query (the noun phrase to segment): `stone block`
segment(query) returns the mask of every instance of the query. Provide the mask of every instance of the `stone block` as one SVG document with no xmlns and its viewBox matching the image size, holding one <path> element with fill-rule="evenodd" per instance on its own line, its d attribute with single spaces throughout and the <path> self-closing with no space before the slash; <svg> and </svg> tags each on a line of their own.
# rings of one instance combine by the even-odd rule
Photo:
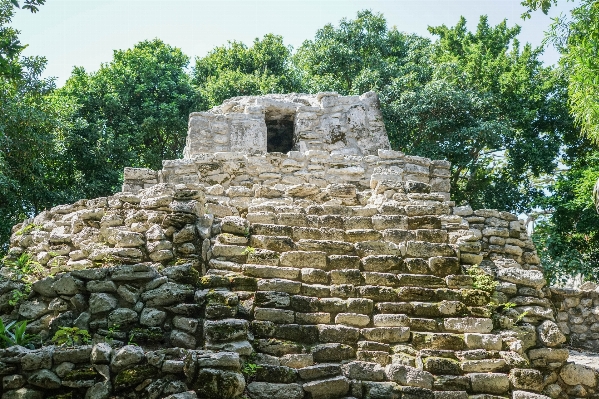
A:
<svg viewBox="0 0 599 399">
<path fill-rule="evenodd" d="M 507 375 L 498 373 L 472 373 L 467 375 L 469 376 L 471 383 L 472 391 L 476 393 L 496 394 L 497 395 L 505 394 L 509 389 L 510 385 L 509 380 Z"/>
</svg>

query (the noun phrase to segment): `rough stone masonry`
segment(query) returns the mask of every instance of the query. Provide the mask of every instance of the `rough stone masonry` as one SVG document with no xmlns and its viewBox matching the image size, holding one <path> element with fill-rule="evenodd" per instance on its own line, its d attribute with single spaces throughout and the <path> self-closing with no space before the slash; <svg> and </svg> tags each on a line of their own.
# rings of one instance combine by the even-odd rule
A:
<svg viewBox="0 0 599 399">
<path fill-rule="evenodd" d="M 497 399 L 598 398 L 596 371 L 567 361 L 566 337 L 556 323 L 556 316 L 535 249 L 521 222 L 510 213 L 456 206 L 449 196 L 450 163 L 411 156 L 390 150 L 376 94 L 345 97 L 332 93 L 236 97 L 209 111 L 191 114 L 184 159 L 164 161 L 162 171 L 126 168 L 122 193 L 58 206 L 14 227 L 9 255 L 13 260 L 26 253 L 44 269 L 29 291 L 8 266 L 0 270 L 0 312 L 4 321 L 28 319 L 28 333 L 38 334 L 43 345 L 33 350 L 16 345 L 0 351 L 1 398 L 90 398 L 323 399 Z M 54 346 L 48 341 L 64 326 L 89 330 L 93 342 L 72 346 Z M 24 298 L 13 306 L 14 291 L 23 293 Z"/>
</svg>

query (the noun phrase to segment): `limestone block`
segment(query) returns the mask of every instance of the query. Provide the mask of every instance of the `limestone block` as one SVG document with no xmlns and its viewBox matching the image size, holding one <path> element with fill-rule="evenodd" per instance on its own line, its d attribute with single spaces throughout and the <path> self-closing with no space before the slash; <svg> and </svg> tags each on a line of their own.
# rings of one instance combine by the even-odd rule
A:
<svg viewBox="0 0 599 399">
<path fill-rule="evenodd" d="M 523 391 L 518 390 L 514 390 L 512 394 L 512 399 L 549 399 L 557 396 L 549 396 Z"/>
<path fill-rule="evenodd" d="M 254 319 L 259 320 L 271 321 L 277 323 L 293 323 L 295 318 L 293 310 L 289 310 L 270 308 L 254 308 Z"/>
<path fill-rule="evenodd" d="M 28 377 L 28 383 L 37 387 L 44 389 L 58 389 L 61 385 L 61 381 L 59 377 L 51 371 L 46 369 L 42 369 L 34 372 Z"/>
<path fill-rule="evenodd" d="M 410 338 L 410 327 L 375 327 L 373 328 L 365 328 L 360 331 L 363 337 L 368 340 L 386 343 L 396 343 L 407 342 Z"/>
<path fill-rule="evenodd" d="M 475 349 L 494 350 L 498 351 L 502 349 L 502 340 L 500 336 L 492 334 L 467 333 L 463 335 L 466 346 L 470 349 Z"/>
<path fill-rule="evenodd" d="M 512 385 L 515 389 L 529 390 L 539 392 L 543 389 L 544 385 L 544 381 L 542 373 L 540 371 L 532 369 L 512 369 L 510 371 L 509 378 Z"/>
<path fill-rule="evenodd" d="M 320 344 L 312 347 L 311 351 L 315 362 L 323 363 L 330 362 L 338 362 L 349 359 L 355 358 L 355 351 L 353 347 L 348 345 L 337 343 L 331 343 L 327 344 Z M 302 376 L 302 372 L 300 369 L 300 376 Z"/>
<path fill-rule="evenodd" d="M 245 381 L 241 373 L 210 368 L 204 368 L 199 371 L 198 376 L 194 383 L 189 386 L 197 393 L 199 397 L 224 399 L 235 398 L 242 394 L 246 386 Z"/>
<path fill-rule="evenodd" d="M 21 366 L 23 370 L 28 371 L 36 370 L 44 368 L 49 369 L 53 366 L 52 365 L 53 347 L 48 347 L 37 350 L 32 351 L 25 353 L 21 360 Z"/>
<path fill-rule="evenodd" d="M 110 362 L 113 350 L 108 344 L 104 343 L 99 343 L 95 345 L 92 348 L 90 360 L 92 364 L 109 364 Z"/>
<path fill-rule="evenodd" d="M 570 363 L 561 368 L 560 374 L 560 378 L 567 384 L 573 386 L 579 385 L 583 385 L 589 387 L 595 387 L 597 384 L 595 372 L 592 368 L 577 364 Z"/>
<path fill-rule="evenodd" d="M 303 384 L 303 389 L 310 394 L 313 399 L 325 399 L 331 397 L 342 397 L 348 393 L 350 386 L 349 380 L 342 376 L 322 380 L 312 381 Z"/>
<path fill-rule="evenodd" d="M 118 371 L 139 363 L 145 358 L 144 350 L 141 347 L 133 345 L 126 345 L 115 352 L 113 356 L 110 364 L 113 371 Z"/>
<path fill-rule="evenodd" d="M 506 393 L 510 386 L 508 376 L 504 374 L 496 373 L 472 373 L 467 375 L 469 376 L 471 383 L 472 391 L 478 393 L 498 394 L 498 395 Z"/>
<path fill-rule="evenodd" d="M 304 394 L 301 384 L 286 384 L 262 382 L 253 382 L 247 385 L 247 389 L 249 396 L 253 399 L 266 399 L 279 398 L 302 399 Z"/>
<path fill-rule="evenodd" d="M 446 330 L 451 332 L 468 333 L 489 333 L 493 328 L 493 323 L 491 319 L 481 318 L 468 317 L 464 318 L 448 318 L 444 319 L 444 326 Z"/>
<path fill-rule="evenodd" d="M 131 309 L 125 308 L 118 308 L 110 313 L 108 316 L 108 321 L 109 327 L 116 326 L 124 327 L 129 326 L 135 325 L 138 321 L 139 318 L 137 312 Z"/>
<path fill-rule="evenodd" d="M 375 327 L 410 327 L 410 318 L 403 314 L 378 314 L 373 316 L 373 323 Z"/>
<path fill-rule="evenodd" d="M 319 269 L 307 268 L 303 268 L 301 271 L 301 278 L 302 282 L 313 284 L 328 284 L 329 278 L 328 273 L 324 271 Z"/>
<path fill-rule="evenodd" d="M 265 291 L 275 291 L 284 292 L 290 294 L 299 294 L 301 289 L 301 283 L 295 281 L 276 278 L 266 280 L 258 280 L 258 290 Z"/>
<path fill-rule="evenodd" d="M 560 330 L 558 326 L 554 321 L 547 320 L 537 327 L 537 331 L 539 339 L 548 347 L 555 347 L 565 342 L 566 342 L 566 338 Z"/>
<path fill-rule="evenodd" d="M 385 373 L 388 379 L 403 386 L 422 387 L 420 388 L 432 389 L 433 383 L 433 375 L 429 372 L 412 367 L 399 364 L 393 364 L 386 366 Z"/>
<path fill-rule="evenodd" d="M 50 311 L 48 308 L 48 304 L 41 300 L 37 298 L 21 303 L 19 307 L 19 315 L 26 319 L 31 320 L 37 319 Z"/>
<path fill-rule="evenodd" d="M 430 243 L 426 242 L 418 241 L 408 241 L 406 244 L 406 256 L 410 257 L 421 258 L 426 258 L 430 257 L 439 256 L 451 257 L 456 255 L 454 248 L 447 244 Z"/>
<path fill-rule="evenodd" d="M 541 271 L 535 270 L 526 270 L 513 267 L 508 267 L 506 268 L 499 268 L 497 272 L 497 278 L 500 280 L 523 285 L 531 287 L 538 289 L 543 287 L 546 283 L 546 281 Z"/>
<path fill-rule="evenodd" d="M 366 315 L 362 314 L 354 313 L 339 313 L 335 318 L 335 324 L 343 324 L 356 327 L 366 327 L 370 322 L 370 317 Z"/>
<path fill-rule="evenodd" d="M 280 362 L 281 366 L 284 366 L 296 369 L 299 369 L 313 365 L 314 362 L 312 354 L 289 354 L 281 357 Z"/>
</svg>

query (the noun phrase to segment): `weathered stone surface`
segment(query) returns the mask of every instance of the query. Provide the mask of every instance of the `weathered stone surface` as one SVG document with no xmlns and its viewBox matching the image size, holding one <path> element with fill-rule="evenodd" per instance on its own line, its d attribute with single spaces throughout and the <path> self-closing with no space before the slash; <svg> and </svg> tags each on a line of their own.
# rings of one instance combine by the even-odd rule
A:
<svg viewBox="0 0 599 399">
<path fill-rule="evenodd" d="M 550 320 L 546 320 L 537 327 L 537 331 L 539 340 L 549 347 L 555 347 L 565 342 L 566 342 L 566 338 L 559 328 L 556 323 Z"/>
<path fill-rule="evenodd" d="M 387 378 L 392 381 L 396 382 L 401 385 L 406 386 L 422 387 L 423 388 L 432 389 L 433 383 L 433 375 L 426 371 L 405 365 L 397 364 L 393 364 L 386 366 L 385 371 Z"/>
<path fill-rule="evenodd" d="M 245 390 L 245 381 L 243 377 L 240 373 L 209 368 L 206 368 L 199 371 L 196 381 L 191 387 L 202 397 L 221 399 L 232 399 L 238 397 Z"/>
<path fill-rule="evenodd" d="M 566 384 L 574 386 L 579 385 L 583 385 L 587 386 L 592 387 L 596 386 L 596 378 L 594 370 L 590 368 L 583 365 L 578 365 L 573 363 L 569 363 L 562 368 L 560 372 L 560 377 Z"/>
<path fill-rule="evenodd" d="M 513 267 L 508 267 L 506 268 L 499 268 L 497 272 L 497 278 L 500 280 L 523 285 L 532 287 L 537 289 L 542 287 L 547 283 L 541 271 L 535 270 L 526 270 Z"/>
<path fill-rule="evenodd" d="M 444 319 L 444 326 L 446 330 L 451 332 L 470 333 L 489 333 L 493 328 L 493 323 L 491 319 L 477 318 L 469 317 L 464 318 L 448 318 Z"/>
<path fill-rule="evenodd" d="M 378 381 L 383 381 L 385 378 L 385 369 L 378 364 L 374 363 L 359 361 L 355 361 L 344 364 L 341 368 L 343 373 L 347 378 L 355 380 Z"/>
<path fill-rule="evenodd" d="M 247 390 L 251 399 L 268 399 L 279 398 L 302 399 L 304 395 L 304 392 L 300 384 L 285 384 L 261 382 L 253 382 L 247 385 Z"/>
<path fill-rule="evenodd" d="M 523 391 L 518 390 L 514 390 L 512 394 L 512 399 L 549 399 L 552 397 L 544 395 L 535 393 L 534 393 Z"/>
<path fill-rule="evenodd" d="M 94 345 L 92 349 L 90 361 L 94 364 L 106 364 L 110 363 L 112 352 L 112 348 L 106 343 L 99 343 Z"/>
<path fill-rule="evenodd" d="M 145 358 L 144 350 L 141 347 L 132 345 L 126 345 L 115 352 L 112 359 L 111 364 L 111 368 L 117 371 L 139 363 Z"/>
<path fill-rule="evenodd" d="M 99 382 L 95 384 L 87 390 L 86 394 L 85 399 L 108 399 L 112 392 L 112 384 L 108 381 L 102 381 L 104 382 Z"/>
<path fill-rule="evenodd" d="M 343 344 L 335 343 L 328 344 L 322 344 L 314 346 L 311 351 L 315 362 L 338 362 L 349 359 L 355 357 L 355 350 L 351 346 Z"/>
<path fill-rule="evenodd" d="M 472 391 L 478 393 L 498 394 L 498 395 L 506 393 L 510 387 L 508 376 L 504 374 L 496 373 L 472 373 L 467 375 L 469 376 L 471 383 Z"/>
<path fill-rule="evenodd" d="M 110 313 L 108 316 L 108 324 L 110 327 L 117 326 L 120 328 L 123 328 L 137 324 L 139 318 L 137 312 L 131 309 L 125 308 L 118 308 Z"/>
<path fill-rule="evenodd" d="M 2 398 L 5 399 L 41 399 L 44 397 L 44 393 L 38 390 L 33 389 L 24 387 L 17 390 L 8 391 L 3 394 Z"/>
<path fill-rule="evenodd" d="M 529 390 L 539 392 L 543 389 L 544 385 L 544 381 L 542 373 L 540 371 L 532 369 L 510 369 L 509 379 L 514 389 Z"/>
<path fill-rule="evenodd" d="M 155 306 L 165 306 L 180 303 L 194 296 L 194 291 L 191 286 L 187 285 L 179 284 L 168 282 L 155 289 L 147 291 L 142 294 L 142 299 L 146 302 L 146 306 L 154 307 Z"/>
<path fill-rule="evenodd" d="M 92 314 L 100 313 L 110 311 L 116 308 L 118 304 L 118 301 L 113 295 L 105 293 L 91 293 L 89 301 L 89 309 Z"/>
<path fill-rule="evenodd" d="M 43 369 L 36 371 L 30 375 L 27 381 L 30 384 L 43 389 L 58 389 L 61 385 L 61 381 L 59 377 L 51 371 L 46 369 Z"/>
<path fill-rule="evenodd" d="M 488 334 L 466 333 L 468 334 L 464 334 L 464 339 L 466 346 L 470 349 L 501 350 L 502 348 L 502 341 L 501 337 L 496 335 Z"/>
<path fill-rule="evenodd" d="M 155 308 L 149 308 L 147 307 L 142 310 L 140 317 L 140 324 L 146 326 L 153 327 L 162 325 L 166 317 L 166 312 L 159 310 Z"/>
<path fill-rule="evenodd" d="M 310 394 L 313 399 L 325 399 L 338 397 L 342 397 L 348 393 L 350 386 L 349 380 L 344 377 L 340 376 L 338 377 L 330 378 L 325 380 L 311 381 L 303 384 L 303 389 Z"/>
<path fill-rule="evenodd" d="M 47 347 L 25 353 L 21 360 L 21 366 L 23 370 L 28 371 L 36 370 L 44 368 L 49 369 L 52 367 L 52 357 L 54 351 L 52 347 Z"/>
</svg>

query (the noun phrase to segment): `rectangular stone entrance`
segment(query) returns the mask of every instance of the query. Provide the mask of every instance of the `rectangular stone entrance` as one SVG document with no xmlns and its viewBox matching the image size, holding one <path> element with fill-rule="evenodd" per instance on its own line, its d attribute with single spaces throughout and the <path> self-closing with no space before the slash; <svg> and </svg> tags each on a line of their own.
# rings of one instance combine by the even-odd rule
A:
<svg viewBox="0 0 599 399">
<path fill-rule="evenodd" d="M 282 114 L 279 112 L 269 112 L 267 111 L 265 115 L 265 120 L 267 131 L 267 152 L 277 152 L 286 153 L 292 150 L 294 143 L 294 124 L 295 114 Z"/>
</svg>

